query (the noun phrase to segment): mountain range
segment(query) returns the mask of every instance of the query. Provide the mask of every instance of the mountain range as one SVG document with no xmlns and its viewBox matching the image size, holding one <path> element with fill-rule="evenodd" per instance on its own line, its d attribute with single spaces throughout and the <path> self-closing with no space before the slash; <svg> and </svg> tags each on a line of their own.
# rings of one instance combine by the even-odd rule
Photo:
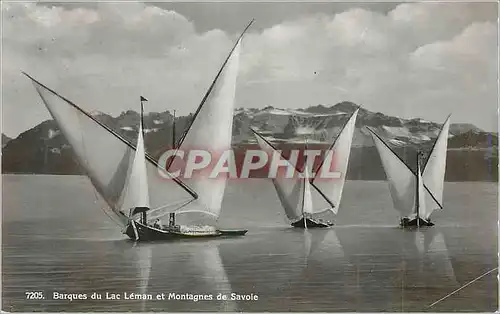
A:
<svg viewBox="0 0 500 314">
<path fill-rule="evenodd" d="M 342 102 L 331 106 L 319 105 L 297 110 L 290 110 L 275 108 L 271 106 L 261 109 L 242 108 L 235 110 L 233 128 L 233 147 L 238 152 L 257 147 L 255 138 L 250 129 L 252 128 L 265 136 L 283 150 L 299 145 L 307 138 L 309 143 L 320 148 L 327 148 L 332 143 L 352 113 L 359 107 L 347 179 L 374 180 L 384 180 L 385 176 L 379 157 L 367 127 L 376 131 L 405 160 L 413 160 L 417 149 L 428 153 L 444 121 L 434 122 L 421 119 L 404 119 L 370 111 L 349 102 Z M 48 120 L 24 132 L 14 139 L 10 139 L 2 133 L 2 173 L 80 174 L 81 170 L 75 161 L 69 145 L 53 120 Z M 498 181 L 498 176 L 498 134 L 486 132 L 471 124 L 459 123 L 452 123 L 450 127 L 446 180 L 451 181 Z M 173 115 L 168 111 L 159 113 L 152 112 L 144 116 L 144 122 L 146 150 L 157 159 L 173 142 Z M 137 128 L 140 117 L 137 112 L 129 110 L 116 117 L 100 112 L 91 112 L 95 118 L 133 142 L 137 136 Z M 190 122 L 192 115 L 175 117 L 175 132 L 177 141 Z"/>
</svg>

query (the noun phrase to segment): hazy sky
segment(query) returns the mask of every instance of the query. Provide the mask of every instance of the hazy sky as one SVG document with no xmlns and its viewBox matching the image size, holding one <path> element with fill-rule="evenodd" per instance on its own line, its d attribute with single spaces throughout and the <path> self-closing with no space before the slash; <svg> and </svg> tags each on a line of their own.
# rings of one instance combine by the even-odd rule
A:
<svg viewBox="0 0 500 314">
<path fill-rule="evenodd" d="M 270 105 L 278 107 L 301 108 L 319 104 L 331 105 L 343 100 L 348 100 L 361 104 L 367 109 L 401 117 L 418 117 L 439 122 L 452 112 L 452 122 L 470 122 L 486 130 L 497 130 L 497 78 L 498 64 L 497 3 L 268 3 L 124 3 L 40 3 L 4 2 L 2 6 L 3 98 L 2 129 L 7 135 L 14 136 L 50 117 L 31 84 L 19 71 L 25 71 L 89 111 L 97 110 L 116 115 L 127 109 L 138 109 L 138 98 L 141 93 L 150 100 L 146 109 L 153 111 L 176 109 L 184 114 L 195 110 L 238 34 L 253 17 L 256 21 L 243 41 L 235 107 L 264 107 Z"/>
</svg>

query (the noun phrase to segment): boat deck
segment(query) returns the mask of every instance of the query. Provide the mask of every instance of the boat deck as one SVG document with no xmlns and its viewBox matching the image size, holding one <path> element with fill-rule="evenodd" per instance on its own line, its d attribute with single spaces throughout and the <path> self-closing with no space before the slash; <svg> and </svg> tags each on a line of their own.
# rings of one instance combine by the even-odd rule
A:
<svg viewBox="0 0 500 314">
<path fill-rule="evenodd" d="M 209 237 L 232 236 L 242 236 L 246 234 L 248 230 L 220 230 L 210 226 L 186 226 L 180 225 L 170 226 L 146 225 L 136 221 L 131 221 L 127 227 L 124 233 L 132 239 L 136 241 L 163 240 L 170 240 L 178 238 L 200 238 Z"/>
<path fill-rule="evenodd" d="M 305 218 L 304 222 L 304 218 L 300 219 L 301 220 L 296 221 L 291 224 L 293 227 L 300 228 L 305 228 L 305 225 L 307 225 L 307 228 L 327 228 L 333 226 L 334 224 L 333 222 L 313 219 L 309 218 Z"/>
</svg>

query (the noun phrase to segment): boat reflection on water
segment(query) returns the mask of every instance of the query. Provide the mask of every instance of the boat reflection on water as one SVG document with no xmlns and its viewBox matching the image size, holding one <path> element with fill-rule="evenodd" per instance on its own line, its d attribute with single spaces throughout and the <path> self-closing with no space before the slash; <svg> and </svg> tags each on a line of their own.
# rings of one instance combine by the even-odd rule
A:
<svg viewBox="0 0 500 314">
<path fill-rule="evenodd" d="M 126 254 L 135 254 L 136 264 L 136 293 L 155 295 L 164 292 L 167 300 L 136 300 L 137 311 L 363 311 L 398 311 L 425 310 L 426 306 L 459 287 L 443 235 L 437 228 L 400 232 L 394 228 L 355 228 L 338 226 L 331 229 L 290 229 L 279 232 L 257 234 L 253 237 L 234 241 L 221 241 L 170 243 L 139 243 L 131 247 Z M 169 293 L 180 295 L 212 295 L 212 300 L 168 300 Z M 242 295 L 258 295 L 258 300 L 231 300 L 231 293 Z M 226 301 L 216 299 L 219 293 L 229 297 Z"/>
<path fill-rule="evenodd" d="M 287 237 L 289 244 L 285 244 L 279 238 L 273 237 L 254 246 L 249 244 L 245 249 L 250 259 L 240 264 L 236 268 L 251 267 L 274 270 L 268 279 L 260 278 L 258 273 L 254 276 L 233 284 L 233 288 L 237 288 L 247 293 L 254 291 L 265 297 L 266 302 L 248 303 L 240 303 L 240 309 L 244 311 L 268 310 L 279 311 L 346 311 L 421 310 L 436 300 L 436 296 L 444 295 L 459 287 L 443 237 L 438 229 L 399 233 L 396 228 L 354 228 L 338 226 L 329 230 L 316 229 L 299 232 L 285 232 L 283 237 Z M 235 273 L 228 271 L 230 281 Z M 251 286 L 253 290 L 244 288 Z"/>
<path fill-rule="evenodd" d="M 438 228 L 433 228 L 405 231 L 401 233 L 394 232 L 394 228 L 375 227 L 361 229 L 341 228 L 337 229 L 337 234 L 346 255 L 352 264 L 355 278 L 357 304 L 353 309 L 357 310 L 408 311 L 421 311 L 434 301 L 459 287 L 447 248 L 442 234 Z"/>
<path fill-rule="evenodd" d="M 134 292 L 140 295 L 151 296 L 152 299 L 136 299 L 136 307 L 138 311 L 219 311 L 232 312 L 237 311 L 237 304 L 231 300 L 217 300 L 217 294 L 229 295 L 232 290 L 219 255 L 218 242 L 212 241 L 189 241 L 176 243 L 131 243 L 130 248 L 126 254 L 130 258 L 135 259 L 135 264 L 137 269 L 135 278 L 136 284 Z"/>
</svg>

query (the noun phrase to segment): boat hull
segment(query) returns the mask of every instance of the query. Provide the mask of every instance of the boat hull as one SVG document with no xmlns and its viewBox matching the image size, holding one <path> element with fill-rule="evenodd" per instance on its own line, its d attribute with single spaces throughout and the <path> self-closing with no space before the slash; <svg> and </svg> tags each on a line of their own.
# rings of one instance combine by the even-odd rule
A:
<svg viewBox="0 0 500 314">
<path fill-rule="evenodd" d="M 302 218 L 302 219 L 299 220 L 290 224 L 294 227 L 299 228 L 305 228 L 305 225 L 307 225 L 307 228 L 326 228 L 330 227 L 334 225 L 334 223 L 330 222 L 325 222 L 316 220 L 309 218 Z M 304 220 L 304 219 L 305 219 L 305 223 Z"/>
<path fill-rule="evenodd" d="M 200 232 L 182 232 L 178 230 L 170 229 L 161 229 L 148 225 L 143 224 L 137 221 L 131 221 L 127 226 L 124 232 L 129 238 L 135 241 L 163 241 L 185 239 L 198 239 L 222 237 L 229 237 L 242 236 L 246 234 L 248 230 L 219 230 Z"/>
<path fill-rule="evenodd" d="M 221 236 L 241 236 L 245 235 L 248 231 L 249 230 L 240 229 L 242 230 L 237 229 L 233 229 L 229 230 L 230 229 L 223 230 L 225 229 L 220 229 L 218 230 L 221 234 Z"/>
<path fill-rule="evenodd" d="M 406 217 L 406 218 L 401 219 L 400 224 L 401 227 L 406 228 L 425 227 L 427 227 L 434 226 L 434 222 L 433 224 L 430 220 L 426 220 L 421 218 L 411 218 L 411 219 Z"/>
</svg>

